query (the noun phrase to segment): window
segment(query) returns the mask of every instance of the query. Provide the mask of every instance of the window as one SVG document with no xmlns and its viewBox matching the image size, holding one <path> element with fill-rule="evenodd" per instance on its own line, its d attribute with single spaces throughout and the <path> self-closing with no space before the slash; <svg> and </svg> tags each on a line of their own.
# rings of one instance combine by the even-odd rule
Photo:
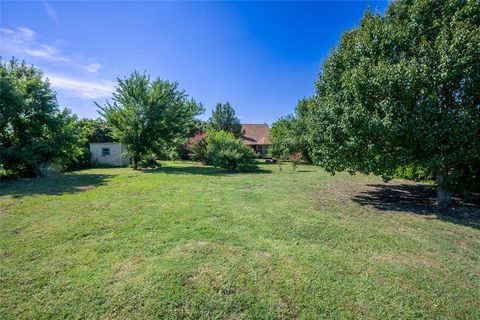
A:
<svg viewBox="0 0 480 320">
<path fill-rule="evenodd" d="M 110 156 L 110 148 L 102 148 L 102 157 Z"/>
</svg>

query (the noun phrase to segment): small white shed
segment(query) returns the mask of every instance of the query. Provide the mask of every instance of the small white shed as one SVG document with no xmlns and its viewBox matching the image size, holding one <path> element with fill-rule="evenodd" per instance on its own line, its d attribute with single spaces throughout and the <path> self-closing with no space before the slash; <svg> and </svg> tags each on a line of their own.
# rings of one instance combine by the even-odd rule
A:
<svg viewBox="0 0 480 320">
<path fill-rule="evenodd" d="M 91 162 L 93 163 L 109 165 L 116 166 L 127 166 L 130 162 L 130 158 L 127 152 L 127 147 L 117 142 L 107 142 L 103 143 L 89 143 Z"/>
</svg>

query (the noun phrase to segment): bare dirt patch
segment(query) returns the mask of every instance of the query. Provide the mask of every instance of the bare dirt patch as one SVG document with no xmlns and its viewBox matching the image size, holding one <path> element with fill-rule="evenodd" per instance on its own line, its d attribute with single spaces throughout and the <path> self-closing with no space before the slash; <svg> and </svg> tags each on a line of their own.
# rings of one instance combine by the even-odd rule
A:
<svg viewBox="0 0 480 320">
<path fill-rule="evenodd" d="M 321 198 L 335 199 L 340 202 L 345 202 L 354 203 L 364 207 L 372 208 L 380 211 L 394 213 L 410 213 L 420 215 L 427 219 L 442 219 L 480 229 L 480 195 L 476 194 L 472 194 L 469 199 L 463 199 L 455 194 L 453 198 L 453 204 L 448 206 L 441 206 L 436 204 L 436 191 L 434 187 L 426 184 L 403 180 L 393 180 L 388 183 L 382 183 L 368 184 L 356 182 L 347 182 L 332 184 L 320 191 L 318 195 Z"/>
</svg>

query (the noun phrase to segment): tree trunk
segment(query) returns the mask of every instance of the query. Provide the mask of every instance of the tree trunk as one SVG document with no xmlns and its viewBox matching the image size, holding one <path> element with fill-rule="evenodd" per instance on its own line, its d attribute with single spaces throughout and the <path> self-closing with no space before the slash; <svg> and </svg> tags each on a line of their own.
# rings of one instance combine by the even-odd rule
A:
<svg viewBox="0 0 480 320">
<path fill-rule="evenodd" d="M 134 154 L 132 158 L 133 165 L 133 169 L 136 170 L 138 169 L 138 165 L 139 159 L 138 155 Z"/>
<path fill-rule="evenodd" d="M 437 184 L 438 184 L 437 189 L 437 200 L 438 204 L 451 204 L 451 194 L 448 188 L 447 181 L 447 175 L 448 175 L 447 171 L 443 169 L 439 169 L 436 174 Z"/>
</svg>

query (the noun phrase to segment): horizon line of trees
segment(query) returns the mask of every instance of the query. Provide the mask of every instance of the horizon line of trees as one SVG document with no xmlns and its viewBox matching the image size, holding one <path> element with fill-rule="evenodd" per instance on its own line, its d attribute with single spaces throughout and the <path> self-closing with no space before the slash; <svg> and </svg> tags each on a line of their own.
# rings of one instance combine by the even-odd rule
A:
<svg viewBox="0 0 480 320">
<path fill-rule="evenodd" d="M 366 11 L 358 27 L 343 33 L 337 46 L 324 61 L 315 84 L 315 96 L 300 100 L 293 115 L 281 118 L 272 126 L 271 137 L 274 144 L 270 154 L 282 159 L 303 157 L 306 161 L 323 167 L 332 174 L 341 171 L 379 175 L 386 181 L 398 176 L 420 179 L 432 177 L 436 181 L 438 203 L 451 203 L 451 191 L 468 189 L 480 184 L 480 8 L 475 1 L 446 0 L 438 1 L 405 0 L 390 3 L 383 16 Z M 66 170 L 75 168 L 89 160 L 85 148 L 88 140 L 99 134 L 126 144 L 131 154 L 134 168 L 156 165 L 161 156 L 185 146 L 188 135 L 199 129 L 214 133 L 211 139 L 224 139 L 222 143 L 212 142 L 212 146 L 223 148 L 221 152 L 208 152 L 208 136 L 197 146 L 198 156 L 218 165 L 251 157 L 236 141 L 241 135 L 241 125 L 229 103 L 217 104 L 206 124 L 199 124 L 196 117 L 204 111 L 204 107 L 178 88 L 178 84 L 136 72 L 118 82 L 110 102 L 98 106 L 105 123 L 80 120 L 67 109 L 60 110 L 55 94 L 39 69 L 13 59 L 8 62 L 0 61 L 0 144 L 0 175 L 38 175 L 44 167 L 54 163 Z M 222 155 L 226 161 L 212 161 L 206 154 Z"/>
<path fill-rule="evenodd" d="M 232 170 L 250 170 L 255 168 L 254 154 L 239 143 L 241 134 L 241 124 L 229 102 L 216 104 L 210 118 L 205 122 L 195 118 L 204 112 L 204 107 L 178 88 L 178 83 L 155 78 L 135 71 L 129 76 L 123 79 L 117 79 L 117 85 L 111 99 L 102 106 L 95 102 L 102 118 L 92 119 L 80 119 L 67 108 L 60 109 L 55 93 L 41 70 L 32 65 L 28 65 L 13 58 L 9 61 L 0 60 L 0 178 L 29 177 L 43 175 L 53 171 L 57 172 L 74 170 L 90 166 L 89 143 L 117 141 L 127 145 L 132 161 L 132 168 L 161 166 L 158 160 L 182 158 L 190 158 L 192 151 L 187 149 L 188 139 L 199 132 L 208 131 L 211 135 L 208 140 L 212 147 L 207 151 L 206 139 L 204 154 L 210 153 L 209 163 Z"/>
</svg>

